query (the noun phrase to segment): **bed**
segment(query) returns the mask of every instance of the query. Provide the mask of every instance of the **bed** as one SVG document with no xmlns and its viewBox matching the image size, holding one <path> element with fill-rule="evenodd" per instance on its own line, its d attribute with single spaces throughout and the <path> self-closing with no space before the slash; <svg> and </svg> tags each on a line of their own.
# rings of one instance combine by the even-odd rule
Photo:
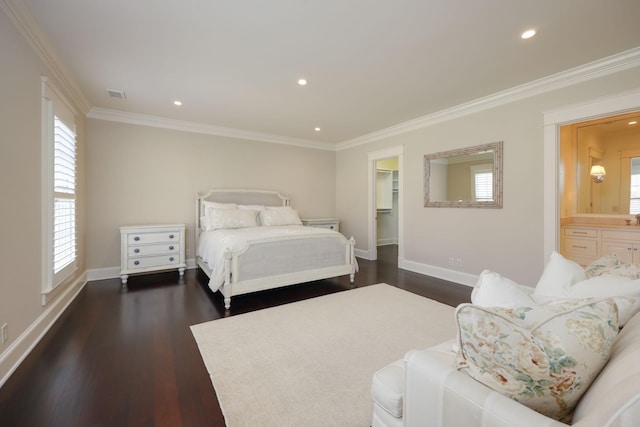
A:
<svg viewBox="0 0 640 427">
<path fill-rule="evenodd" d="M 210 290 L 222 292 L 226 309 L 230 308 L 232 296 L 345 275 L 350 275 L 350 283 L 354 282 L 357 265 L 354 253 L 355 243 L 354 238 L 346 239 L 341 233 L 328 229 L 303 226 L 296 212 L 290 205 L 289 198 L 275 191 L 255 190 L 216 189 L 198 194 L 196 200 L 196 223 L 195 232 L 197 264 L 208 277 Z"/>
</svg>

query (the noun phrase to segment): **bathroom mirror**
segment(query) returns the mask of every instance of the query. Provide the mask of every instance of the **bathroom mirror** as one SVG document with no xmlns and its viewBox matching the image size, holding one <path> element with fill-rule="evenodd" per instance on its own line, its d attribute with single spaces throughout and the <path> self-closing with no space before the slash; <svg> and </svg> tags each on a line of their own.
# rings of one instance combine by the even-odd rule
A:
<svg viewBox="0 0 640 427">
<path fill-rule="evenodd" d="M 492 143 L 426 155 L 424 157 L 424 207 L 479 208 L 502 208 L 502 171 L 503 143 L 500 141 Z"/>
<path fill-rule="evenodd" d="M 595 120 L 574 125 L 567 139 L 575 138 L 575 148 L 570 152 L 575 162 L 576 204 L 575 213 L 582 214 L 611 215 L 609 214 L 626 215 L 640 213 L 640 181 L 636 182 L 640 177 L 640 115 L 636 113 Z M 590 171 L 594 165 L 601 166 L 606 175 L 600 180 L 595 180 Z M 570 157 L 566 156 L 567 172 L 572 170 Z"/>
</svg>

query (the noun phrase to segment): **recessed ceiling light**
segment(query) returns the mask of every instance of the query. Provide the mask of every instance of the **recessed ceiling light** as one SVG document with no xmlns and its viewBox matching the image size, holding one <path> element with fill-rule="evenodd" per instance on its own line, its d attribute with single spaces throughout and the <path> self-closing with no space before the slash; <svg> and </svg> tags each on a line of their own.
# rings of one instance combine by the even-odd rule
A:
<svg viewBox="0 0 640 427">
<path fill-rule="evenodd" d="M 302 86 L 308 85 L 306 84 L 308 83 L 306 79 L 301 78 L 301 79 L 298 80 L 298 84 Z"/>
<path fill-rule="evenodd" d="M 637 121 L 633 120 L 635 121 L 631 121 L 627 123 L 630 125 L 634 125 L 637 124 Z"/>
<path fill-rule="evenodd" d="M 318 132 L 322 129 L 319 127 L 315 127 L 314 131 L 315 130 L 317 132 Z"/>
<path fill-rule="evenodd" d="M 176 100 L 172 103 L 174 103 L 174 105 L 178 106 L 182 106 L 182 102 L 180 100 Z"/>
<path fill-rule="evenodd" d="M 524 39 L 528 39 L 532 37 L 536 34 L 536 30 L 532 29 L 529 29 L 521 34 L 521 38 Z"/>
</svg>

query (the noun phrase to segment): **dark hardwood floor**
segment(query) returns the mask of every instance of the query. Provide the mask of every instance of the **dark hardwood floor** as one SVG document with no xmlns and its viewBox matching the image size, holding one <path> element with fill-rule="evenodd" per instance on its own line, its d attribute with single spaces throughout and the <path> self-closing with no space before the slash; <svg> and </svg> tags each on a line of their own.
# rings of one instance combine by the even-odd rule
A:
<svg viewBox="0 0 640 427">
<path fill-rule="evenodd" d="M 211 293 L 206 285 L 207 277 L 198 270 L 188 270 L 181 282 L 176 272 L 129 277 L 129 292 L 121 292 L 119 279 L 89 282 L 42 340 L 0 390 L 0 426 L 15 427 L 31 426 L 64 427 L 83 426 L 224 426 L 224 420 L 212 385 L 190 330 L 189 325 L 350 289 L 348 277 L 344 277 L 235 297 L 230 311 L 226 314 L 220 293 Z M 397 269 L 397 246 L 379 247 L 378 261 L 358 260 L 360 268 L 355 284 L 360 287 L 382 282 L 452 305 L 469 301 L 471 288 L 403 270 Z"/>
</svg>

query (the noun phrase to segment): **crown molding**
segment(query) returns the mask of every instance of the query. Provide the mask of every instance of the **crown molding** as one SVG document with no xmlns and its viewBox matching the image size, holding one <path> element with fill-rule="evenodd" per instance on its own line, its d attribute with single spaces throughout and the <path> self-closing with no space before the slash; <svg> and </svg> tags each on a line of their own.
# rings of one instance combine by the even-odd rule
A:
<svg viewBox="0 0 640 427">
<path fill-rule="evenodd" d="M 640 66 L 640 47 L 638 47 L 577 67 L 484 97 L 415 119 L 408 121 L 337 144 L 336 151 L 343 150 L 430 126 L 516 101 L 587 81 L 632 68 Z"/>
<path fill-rule="evenodd" d="M 307 148 L 330 151 L 335 151 L 335 145 L 331 144 L 308 140 L 292 138 L 270 134 L 205 124 L 194 122 L 184 121 L 155 116 L 94 107 L 87 114 L 87 118 L 151 127 L 196 133 L 265 142 Z"/>
<path fill-rule="evenodd" d="M 20 0 L 0 0 L 0 7 L 46 66 L 55 80 L 65 92 L 66 96 L 74 103 L 78 110 L 85 114 L 89 111 L 91 105 L 64 66 L 33 16 L 25 2 Z"/>
</svg>

